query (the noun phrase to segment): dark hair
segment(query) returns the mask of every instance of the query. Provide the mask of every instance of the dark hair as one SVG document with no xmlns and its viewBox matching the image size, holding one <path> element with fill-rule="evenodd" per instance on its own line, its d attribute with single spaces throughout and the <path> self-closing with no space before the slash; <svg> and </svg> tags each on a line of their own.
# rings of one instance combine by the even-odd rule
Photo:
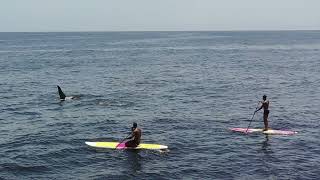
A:
<svg viewBox="0 0 320 180">
<path fill-rule="evenodd" d="M 137 123 L 135 121 L 133 124 L 134 129 L 135 128 L 137 127 Z"/>
<path fill-rule="evenodd" d="M 265 95 L 263 95 L 263 98 L 267 98 L 267 96 Z"/>
</svg>

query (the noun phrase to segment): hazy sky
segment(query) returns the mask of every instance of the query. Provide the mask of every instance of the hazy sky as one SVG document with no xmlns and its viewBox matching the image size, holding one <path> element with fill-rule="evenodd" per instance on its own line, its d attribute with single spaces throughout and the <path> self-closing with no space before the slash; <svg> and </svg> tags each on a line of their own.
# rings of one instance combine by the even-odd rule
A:
<svg viewBox="0 0 320 180">
<path fill-rule="evenodd" d="M 138 31 L 185 30 L 292 30 L 303 29 L 320 30 L 320 0 L 0 0 L 0 31 L 10 32 L 11 31 Z"/>
</svg>

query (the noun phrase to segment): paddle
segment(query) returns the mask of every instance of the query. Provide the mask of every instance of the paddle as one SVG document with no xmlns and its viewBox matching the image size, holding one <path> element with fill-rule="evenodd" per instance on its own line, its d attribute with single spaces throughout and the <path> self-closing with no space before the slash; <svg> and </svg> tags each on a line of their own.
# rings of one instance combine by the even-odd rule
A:
<svg viewBox="0 0 320 180">
<path fill-rule="evenodd" d="M 132 133 L 129 133 L 131 134 L 127 134 L 129 135 L 125 137 L 127 138 L 125 138 L 121 141 L 119 142 L 115 148 L 116 150 L 117 148 L 117 147 L 127 139 Z"/>
<path fill-rule="evenodd" d="M 250 126 L 255 114 L 258 107 L 260 103 L 259 101 L 256 108 L 256 110 L 254 112 L 249 124 L 245 133 L 247 133 L 248 130 Z"/>
</svg>

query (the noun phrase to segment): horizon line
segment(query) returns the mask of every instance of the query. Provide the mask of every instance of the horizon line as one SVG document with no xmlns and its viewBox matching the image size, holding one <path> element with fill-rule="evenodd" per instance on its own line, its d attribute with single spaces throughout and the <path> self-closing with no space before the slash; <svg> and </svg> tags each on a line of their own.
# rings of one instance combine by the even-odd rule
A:
<svg viewBox="0 0 320 180">
<path fill-rule="evenodd" d="M 58 31 L 0 31 L 0 33 L 68 33 L 87 32 L 271 32 L 282 31 L 280 32 L 289 31 L 320 31 L 320 29 L 272 29 L 268 30 L 258 29 L 251 29 L 246 30 L 242 29 L 235 29 L 233 30 L 84 30 L 74 31 L 70 30 L 62 31 L 64 30 Z"/>
</svg>

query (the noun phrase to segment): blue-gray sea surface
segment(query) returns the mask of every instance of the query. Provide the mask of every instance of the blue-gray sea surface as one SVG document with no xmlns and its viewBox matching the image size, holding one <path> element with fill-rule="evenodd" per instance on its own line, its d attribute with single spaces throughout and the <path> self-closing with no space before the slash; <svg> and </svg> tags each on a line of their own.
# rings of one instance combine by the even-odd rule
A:
<svg viewBox="0 0 320 180">
<path fill-rule="evenodd" d="M 242 32 L 95 32 L 63 33 L 0 33 L 0 178 L 7 179 L 319 179 L 320 169 L 320 31 L 273 31 L 265 32 Z M 84 141 L 119 141 L 127 135 L 133 122 L 137 122 L 143 133 L 143 142 L 161 144 L 169 146 L 169 152 L 162 152 L 145 150 L 137 151 L 103 150 L 89 148 Z M 270 128 L 292 130 L 300 132 L 293 136 L 266 136 L 258 133 L 246 135 L 232 132 L 227 128 L 236 127 L 247 127 L 258 102 L 265 93 L 270 101 Z M 67 96 L 76 95 L 78 99 L 60 102 L 56 85 L 60 85 Z M 263 128 L 262 112 L 258 112 L 250 127 Z"/>
</svg>

